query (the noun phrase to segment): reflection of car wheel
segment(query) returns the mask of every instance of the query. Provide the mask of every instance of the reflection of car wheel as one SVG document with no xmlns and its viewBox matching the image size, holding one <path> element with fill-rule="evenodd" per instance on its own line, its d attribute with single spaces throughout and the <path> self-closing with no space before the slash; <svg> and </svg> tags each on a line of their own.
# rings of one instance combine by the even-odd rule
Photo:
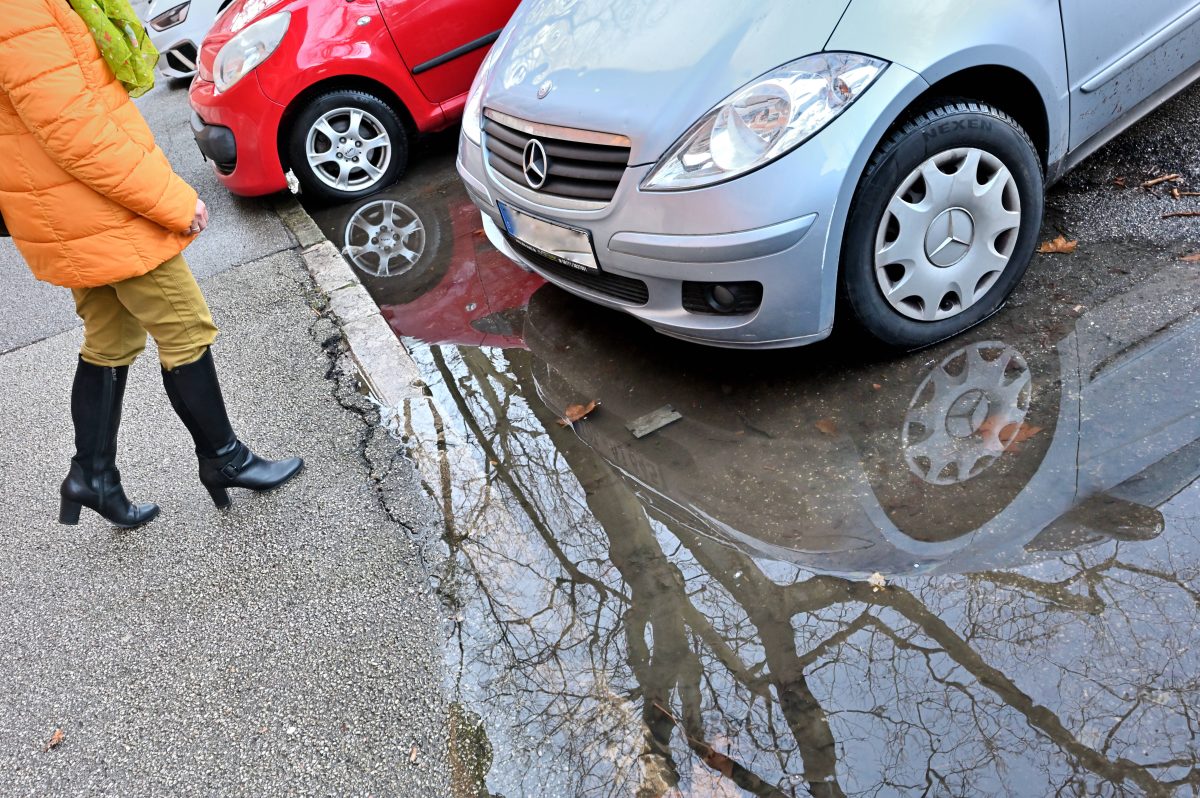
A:
<svg viewBox="0 0 1200 798">
<path fill-rule="evenodd" d="M 915 392 L 902 424 L 901 440 L 904 457 L 912 473 L 930 485 L 955 485 L 978 476 L 990 467 L 1021 435 L 1024 420 L 1029 410 L 1032 394 L 1032 380 L 1028 367 L 1020 353 L 1002 343 L 986 342 L 961 348 L 933 368 Z"/>
<path fill-rule="evenodd" d="M 338 90 L 316 97 L 296 118 L 288 147 L 291 166 L 305 193 L 324 201 L 336 202 L 361 198 L 389 185 L 400 176 L 407 164 L 408 154 L 407 135 L 395 111 L 387 103 L 372 95 L 358 90 Z"/>
<path fill-rule="evenodd" d="M 880 506 L 900 531 L 919 541 L 953 540 L 980 528 L 1011 503 L 1039 469 L 1055 433 L 1061 391 L 1055 350 L 1038 350 L 1047 357 L 1028 360 L 1015 348 L 1002 342 L 988 341 L 959 346 L 925 372 L 911 391 L 881 393 L 866 440 L 859 441 L 865 470 Z"/>
<path fill-rule="evenodd" d="M 960 101 L 927 112 L 906 123 L 882 145 L 870 163 L 855 195 L 842 254 L 842 290 L 851 311 L 864 328 L 888 345 L 911 348 L 932 344 L 969 328 L 997 310 L 1018 283 L 1032 257 L 1043 213 L 1043 182 L 1039 156 L 1028 136 L 1012 118 L 991 106 Z"/>
<path fill-rule="evenodd" d="M 364 205 L 355 212 L 346 226 L 343 253 L 356 268 L 373 277 L 389 277 L 401 275 L 413 269 L 427 251 L 428 235 L 425 224 L 413 208 L 394 200 L 379 200 Z"/>
<path fill-rule="evenodd" d="M 362 280 L 379 304 L 407 304 L 432 289 L 444 277 L 451 259 L 452 233 L 444 206 L 438 202 L 424 202 L 421 197 L 406 197 L 406 202 L 381 197 L 366 202 L 355 208 L 342 225 L 342 255 L 363 275 Z"/>
</svg>

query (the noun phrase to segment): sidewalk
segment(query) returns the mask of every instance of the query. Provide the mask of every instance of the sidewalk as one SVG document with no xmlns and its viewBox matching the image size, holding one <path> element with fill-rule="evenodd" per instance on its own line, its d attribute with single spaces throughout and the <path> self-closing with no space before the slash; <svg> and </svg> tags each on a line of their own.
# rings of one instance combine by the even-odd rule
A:
<svg viewBox="0 0 1200 798">
<path fill-rule="evenodd" d="M 438 608 L 407 530 L 382 510 L 362 452 L 370 429 L 335 396 L 330 356 L 322 347 L 338 330 L 313 309 L 312 286 L 296 251 L 287 250 L 201 280 L 223 334 L 214 349 L 238 434 L 266 455 L 301 454 L 308 460 L 306 472 L 278 493 L 260 496 L 237 492 L 232 510 L 216 511 L 196 479 L 190 440 L 165 399 L 152 347 L 131 370 L 119 462 L 131 500 L 155 500 L 164 508 L 160 519 L 137 531 L 119 532 L 88 511 L 77 528 L 57 525 L 57 489 L 73 449 L 67 404 L 81 330 L 70 329 L 0 356 L 5 418 L 0 434 L 0 473 L 5 474 L 0 547 L 0 795 L 241 796 L 316 795 L 447 796 Z M 58 747 L 42 750 L 57 728 L 66 735 Z"/>
</svg>

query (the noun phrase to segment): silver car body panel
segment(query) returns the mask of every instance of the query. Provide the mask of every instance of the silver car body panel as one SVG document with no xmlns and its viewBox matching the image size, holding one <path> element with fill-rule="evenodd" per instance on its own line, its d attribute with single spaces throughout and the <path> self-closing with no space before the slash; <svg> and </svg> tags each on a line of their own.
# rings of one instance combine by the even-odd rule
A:
<svg viewBox="0 0 1200 798">
<path fill-rule="evenodd" d="M 522 3 L 510 23 L 522 32 L 512 38 L 491 78 L 492 108 L 523 119 L 570 128 L 621 134 L 632 139 L 631 165 L 651 164 L 705 112 L 734 90 L 782 62 L 822 50 L 848 2 L 808 0 L 736 4 L 692 0 L 650 3 L 639 0 L 548 1 Z M 539 99 L 547 80 L 552 88 Z"/>
<path fill-rule="evenodd" d="M 919 7 L 887 0 L 822 3 L 798 0 L 733 5 L 702 0 L 666 3 L 601 0 L 528 0 L 518 9 L 482 96 L 485 112 L 570 131 L 628 138 L 631 163 L 609 203 L 560 199 L 533 191 L 491 171 L 480 145 L 461 138 L 458 168 L 483 214 L 488 235 L 507 256 L 571 292 L 636 316 L 665 334 L 726 347 L 788 347 L 826 337 L 833 324 L 843 234 L 856 188 L 870 158 L 893 124 L 932 84 L 976 66 L 1004 66 L 1022 74 L 1035 86 L 1047 113 L 1049 179 L 1071 164 L 1072 143 L 1090 149 L 1176 89 L 1200 56 L 1200 26 L 1189 22 L 1200 6 L 1192 0 L 1152 0 L 1144 4 L 1096 0 L 928 0 Z M 662 155 L 708 110 L 756 77 L 784 63 L 821 50 L 860 52 L 890 62 L 874 84 L 839 116 L 797 149 L 761 168 L 724 183 L 684 191 L 646 192 L 639 186 Z M 614 299 L 540 268 L 507 242 L 497 202 L 589 232 L 601 270 L 646 282 L 650 301 L 640 306 Z M 761 307 L 749 315 L 709 315 L 685 311 L 681 299 L 682 282 L 759 281 L 765 286 Z M 1143 40 L 1097 55 L 1070 73 L 1067 44 L 1083 47 L 1089 28 L 1100 25 L 1147 32 Z M 1072 102 L 1083 96 L 1105 98 L 1092 112 L 1094 129 L 1072 126 Z M 1108 74 L 1117 63 L 1128 64 L 1136 80 Z M 1089 12 L 1096 4 L 1115 6 L 1112 14 Z M 1081 28 L 1064 37 L 1063 17 Z M 1162 42 L 1131 61 L 1146 41 Z"/>
<path fill-rule="evenodd" d="M 862 52 L 906 66 L 933 84 L 964 70 L 984 65 L 1006 66 L 1026 76 L 1036 87 L 1048 112 L 1048 160 L 1051 164 L 1066 156 L 1070 132 L 1069 93 L 1062 24 L 1058 0 L 978 0 L 968 3 L 957 0 L 926 0 L 917 13 L 911 4 L 885 0 L 854 0 L 830 39 L 828 49 Z"/>
<path fill-rule="evenodd" d="M 1076 149 L 1126 115 L 1131 109 L 1200 60 L 1200 5 L 1192 0 L 1140 0 L 1136 4 L 1124 0 L 1061 0 L 1072 95 L 1072 118 L 1071 148 Z"/>
</svg>

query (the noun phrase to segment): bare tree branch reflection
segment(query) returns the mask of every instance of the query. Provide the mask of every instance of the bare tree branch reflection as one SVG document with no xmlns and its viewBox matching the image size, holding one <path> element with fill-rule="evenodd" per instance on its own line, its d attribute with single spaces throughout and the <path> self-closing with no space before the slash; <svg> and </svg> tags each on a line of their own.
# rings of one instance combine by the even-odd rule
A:
<svg viewBox="0 0 1200 798">
<path fill-rule="evenodd" d="M 430 487 L 446 514 L 454 556 L 445 579 L 462 614 L 454 635 L 462 652 L 460 701 L 480 716 L 496 754 L 487 786 L 506 795 L 665 798 L 685 796 L 995 795 L 1169 795 L 1200 792 L 1200 669 L 1192 645 L 1200 618 L 1200 575 L 1164 562 L 1151 550 L 1108 544 L 1008 572 L 914 580 L 875 589 L 870 584 L 761 560 L 705 534 L 700 523 L 654 507 L 643 486 L 611 466 L 524 389 L 534 383 L 527 355 L 436 349 L 429 355 L 461 420 L 410 424 L 413 439 L 440 452 L 425 473 L 443 481 Z M 447 439 L 462 433 L 482 450 L 487 464 L 465 463 Z M 1194 526 L 1179 525 L 1191 537 L 1174 544 L 1200 549 Z"/>
</svg>

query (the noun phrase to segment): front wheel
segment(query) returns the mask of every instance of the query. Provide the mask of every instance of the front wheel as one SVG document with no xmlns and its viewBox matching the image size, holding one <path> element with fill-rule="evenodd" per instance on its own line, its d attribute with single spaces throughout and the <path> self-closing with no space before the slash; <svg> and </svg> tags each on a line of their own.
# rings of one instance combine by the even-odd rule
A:
<svg viewBox="0 0 1200 798">
<path fill-rule="evenodd" d="M 306 194 L 327 202 L 342 202 L 365 197 L 393 183 L 404 172 L 408 157 L 407 135 L 394 109 L 375 95 L 356 90 L 337 90 L 318 96 L 300 112 L 295 121 L 288 146 L 291 167 Z"/>
<path fill-rule="evenodd" d="M 958 334 L 998 311 L 1022 277 L 1033 255 L 1044 207 L 1044 183 L 1038 153 L 1025 131 L 1008 115 L 986 104 L 957 102 L 928 111 L 907 122 L 883 143 L 870 163 L 856 193 L 843 246 L 841 288 L 847 305 L 861 326 L 888 346 L 917 349 Z"/>
</svg>

